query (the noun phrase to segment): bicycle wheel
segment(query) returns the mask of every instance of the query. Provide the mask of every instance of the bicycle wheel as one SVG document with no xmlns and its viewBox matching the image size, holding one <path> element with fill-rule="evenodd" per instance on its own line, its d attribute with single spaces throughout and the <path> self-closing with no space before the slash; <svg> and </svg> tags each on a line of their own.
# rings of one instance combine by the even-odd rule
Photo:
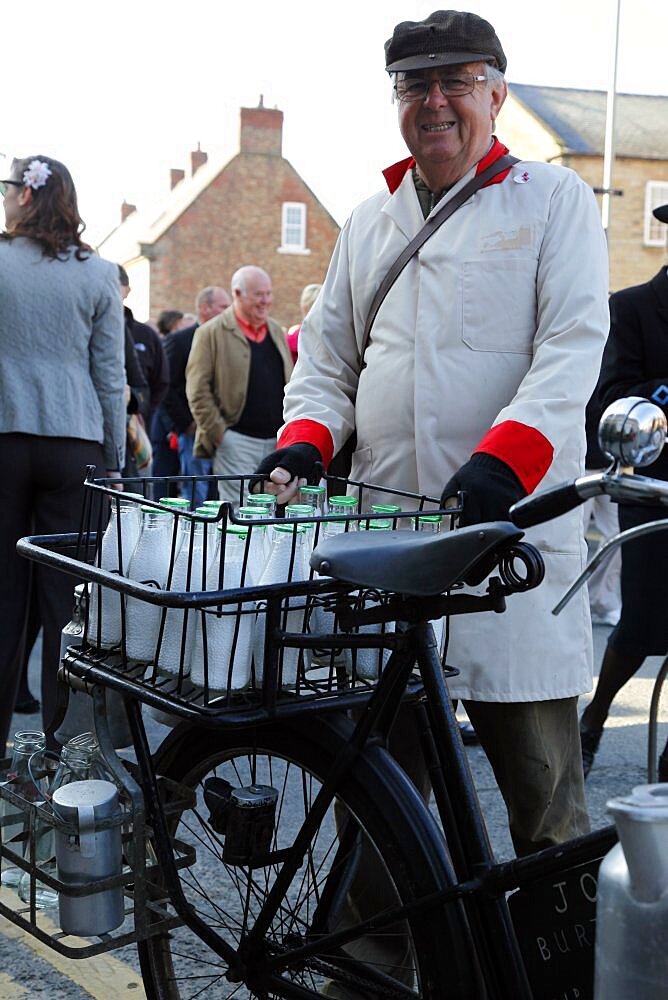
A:
<svg viewBox="0 0 668 1000">
<path fill-rule="evenodd" d="M 158 1000 L 192 1000 L 196 997 L 264 1000 L 325 996 L 348 999 L 418 998 L 463 1000 L 476 994 L 467 926 L 460 904 L 432 908 L 338 947 L 328 947 L 327 933 L 352 926 L 392 906 L 413 901 L 453 881 L 442 837 L 424 804 L 396 764 L 381 748 L 371 747 L 343 783 L 335 803 L 319 827 L 256 953 L 247 957 L 243 981 L 229 981 L 227 964 L 186 927 L 138 944 L 147 995 Z M 350 732 L 348 719 L 319 718 L 222 731 L 186 728 L 171 735 L 155 756 L 156 771 L 197 790 L 197 807 L 184 813 L 172 832 L 197 848 L 197 864 L 180 872 L 184 893 L 197 911 L 235 949 L 242 947 L 281 867 L 279 863 L 252 868 L 227 864 L 223 859 L 224 836 L 216 830 L 203 795 L 212 776 L 238 788 L 254 784 L 272 785 L 279 793 L 272 839 L 272 852 L 289 848 L 323 780 Z M 281 955 L 284 967 L 270 985 L 262 977 L 262 960 Z M 317 952 L 291 961 L 291 953 L 316 938 Z M 369 864 L 376 870 L 374 891 L 369 886 Z"/>
</svg>

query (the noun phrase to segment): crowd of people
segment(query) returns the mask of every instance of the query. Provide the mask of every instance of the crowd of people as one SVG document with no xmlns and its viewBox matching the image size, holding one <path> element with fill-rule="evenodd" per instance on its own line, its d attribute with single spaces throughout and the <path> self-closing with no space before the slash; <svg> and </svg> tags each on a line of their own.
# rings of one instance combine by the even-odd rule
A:
<svg viewBox="0 0 668 1000">
<path fill-rule="evenodd" d="M 0 711 L 0 743 L 5 746 L 14 709 L 31 714 L 41 709 L 46 727 L 55 711 L 61 629 L 70 618 L 73 604 L 72 579 L 56 570 L 31 564 L 16 554 L 16 541 L 24 535 L 76 532 L 81 514 L 85 468 L 90 465 L 111 481 L 139 476 L 207 476 L 218 470 L 253 470 L 258 458 L 274 447 L 282 416 L 282 394 L 293 367 L 286 329 L 267 315 L 273 297 L 270 276 L 258 266 L 242 266 L 231 278 L 232 297 L 223 287 L 206 286 L 195 296 L 196 315 L 176 309 L 161 312 L 157 324 L 138 321 L 124 302 L 131 290 L 125 267 L 105 261 L 83 240 L 75 187 L 67 167 L 51 157 L 40 154 L 14 160 L 1 184 L 6 227 L 0 234 L 0 335 L 3 344 L 0 365 L 0 454 L 13 471 L 0 486 L 5 512 L 0 530 L 0 548 L 4 557 L 0 601 L 5 623 L 0 640 L 0 663 L 6 688 Z M 34 697 L 27 683 L 27 662 L 41 628 L 43 636 L 40 698 Z M 184 488 L 194 505 L 206 499 L 209 483 L 200 480 L 193 496 Z M 218 340 L 222 337 L 224 349 L 218 357 Z"/>
<path fill-rule="evenodd" d="M 163 310 L 154 329 L 122 305 L 130 287 L 126 270 L 100 259 L 82 239 L 74 185 L 64 165 L 42 154 L 14 161 L 3 185 L 6 230 L 0 235 L 0 458 L 12 472 L 0 485 L 3 508 L 0 539 L 6 569 L 0 580 L 0 602 L 6 623 L 0 641 L 7 695 L 0 714 L 5 741 L 22 672 L 31 593 L 44 634 L 41 699 L 46 722 L 53 710 L 60 630 L 71 612 L 72 581 L 45 566 L 34 570 L 14 552 L 21 534 L 75 531 L 80 513 L 83 468 L 90 463 L 113 479 L 132 474 L 226 477 L 253 470 L 283 505 L 356 435 L 351 477 L 443 499 L 464 495 L 462 525 L 507 518 L 510 505 L 532 491 L 578 477 L 586 464 L 585 409 L 590 398 L 590 424 L 613 397 L 637 393 L 668 407 L 663 339 L 668 311 L 666 267 L 648 285 L 609 296 L 606 244 L 593 191 L 572 169 L 514 158 L 494 130 L 506 96 L 506 57 L 492 24 L 471 13 L 438 10 L 423 21 L 399 23 L 384 48 L 402 135 L 410 155 L 385 171 L 386 189 L 356 207 L 342 230 L 323 284 L 309 284 L 301 297 L 302 322 L 288 331 L 271 316 L 272 280 L 266 270 L 254 264 L 238 267 L 227 289 L 209 284 L 197 294 L 194 314 Z M 647 584 L 660 594 L 659 536 L 652 536 L 652 554 L 638 546 L 623 551 L 621 602 L 616 590 L 599 613 L 614 622 L 595 697 L 579 721 L 577 699 L 592 688 L 592 632 L 585 593 L 557 619 L 548 612 L 580 572 L 587 553 L 580 509 L 526 533 L 546 559 L 546 583 L 510 604 L 504 615 L 461 615 L 450 623 L 449 658 L 461 671 L 450 683 L 453 696 L 462 702 L 496 774 L 519 856 L 588 832 L 583 769 L 591 766 L 612 698 L 646 656 L 668 650 L 666 618 L 638 599 L 636 581 L 654 564 L 658 576 Z M 411 720 L 400 716 L 393 732 L 393 751 L 428 797 L 428 775 L 415 769 L 417 737 Z M 398 270 L 394 261 L 447 204 L 451 208 Z M 152 462 L 143 462 L 136 424 L 151 436 Z M 620 506 L 621 526 L 638 523 L 647 513 Z M 238 503 L 238 486 L 218 482 L 219 498 Z M 201 478 L 189 499 L 196 505 L 206 499 L 211 485 Z M 665 458 L 647 472 L 665 477 Z"/>
</svg>

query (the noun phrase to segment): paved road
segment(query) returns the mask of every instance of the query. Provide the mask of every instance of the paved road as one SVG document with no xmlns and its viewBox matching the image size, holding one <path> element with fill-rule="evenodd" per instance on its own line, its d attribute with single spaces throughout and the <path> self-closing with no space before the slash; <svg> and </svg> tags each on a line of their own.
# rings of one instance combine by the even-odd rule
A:
<svg viewBox="0 0 668 1000">
<path fill-rule="evenodd" d="M 144 997 L 144 992 L 136 970 L 136 958 L 131 948 L 84 961 L 65 959 L 0 917 L 0 1000 L 19 1000 L 23 997 L 71 1000 L 117 1000 Z M 626 792 L 635 785 L 646 781 L 647 719 L 652 687 L 661 660 L 648 660 L 639 676 L 628 684 L 613 709 L 595 764 L 587 783 L 587 796 L 593 829 L 607 824 L 606 803 L 609 798 Z M 512 851 L 507 831 L 504 807 L 484 755 L 479 748 L 470 748 L 468 752 L 477 787 L 487 819 L 493 846 L 499 858 L 512 857 Z M 39 717 L 16 715 L 12 731 L 42 727 Z M 600 662 L 609 628 L 599 627 L 594 629 L 596 663 Z M 668 733 L 668 703 L 664 702 L 658 746 L 662 747 Z M 31 685 L 34 692 L 38 690 L 38 664 L 35 656 L 31 665 Z M 0 890 L 0 898 L 4 899 L 8 890 Z"/>
</svg>

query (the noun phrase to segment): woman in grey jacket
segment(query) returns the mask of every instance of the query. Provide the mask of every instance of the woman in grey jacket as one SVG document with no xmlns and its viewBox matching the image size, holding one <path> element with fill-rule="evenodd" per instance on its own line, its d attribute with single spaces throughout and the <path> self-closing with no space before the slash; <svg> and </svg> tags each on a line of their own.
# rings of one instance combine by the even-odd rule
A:
<svg viewBox="0 0 668 1000">
<path fill-rule="evenodd" d="M 0 561 L 0 679 L 0 752 L 6 743 L 19 677 L 20 652 L 27 601 L 30 565 L 15 553 L 16 539 L 30 533 L 48 534 L 77 530 L 81 509 L 85 465 L 94 464 L 102 474 L 120 475 L 124 460 L 125 424 L 124 324 L 116 266 L 100 260 L 81 238 L 83 228 L 72 178 L 64 165 L 44 155 L 13 160 L 9 177 L 1 182 L 6 229 L 0 233 Z M 37 599 L 43 628 L 42 699 L 44 723 L 48 725 L 54 710 L 61 628 L 71 616 L 73 579 L 41 565 L 36 571 Z"/>
</svg>

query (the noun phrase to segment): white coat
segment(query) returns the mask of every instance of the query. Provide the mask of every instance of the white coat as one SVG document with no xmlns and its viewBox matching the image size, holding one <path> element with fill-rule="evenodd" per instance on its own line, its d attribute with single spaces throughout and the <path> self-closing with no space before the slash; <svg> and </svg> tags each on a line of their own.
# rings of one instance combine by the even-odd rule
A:
<svg viewBox="0 0 668 1000">
<path fill-rule="evenodd" d="M 380 193 L 358 206 L 341 232 L 321 294 L 301 330 L 298 365 L 286 390 L 285 425 L 296 420 L 314 421 L 330 430 L 335 453 L 355 427 L 358 441 L 352 472 L 353 478 L 437 497 L 453 473 L 464 463 L 491 427 L 510 420 L 540 431 L 554 448 L 551 464 L 540 485 L 546 487 L 582 475 L 585 454 L 584 409 L 596 381 L 608 328 L 606 247 L 593 193 L 571 169 L 535 162 L 519 162 L 503 181 L 478 191 L 442 225 L 407 266 L 386 297 L 374 324 L 361 375 L 357 360 L 366 314 L 375 291 L 394 259 L 424 224 L 410 169 L 393 194 Z M 505 614 L 483 613 L 452 618 L 448 662 L 462 671 L 450 684 L 453 697 L 485 701 L 530 701 L 574 696 L 591 688 L 591 628 L 585 590 L 556 618 L 550 611 L 583 567 L 586 554 L 580 509 L 553 522 L 527 531 L 527 539 L 538 545 L 546 562 L 546 581 L 536 590 L 509 598 Z M 474 175 L 472 169 L 444 198 L 449 198 Z"/>
</svg>

